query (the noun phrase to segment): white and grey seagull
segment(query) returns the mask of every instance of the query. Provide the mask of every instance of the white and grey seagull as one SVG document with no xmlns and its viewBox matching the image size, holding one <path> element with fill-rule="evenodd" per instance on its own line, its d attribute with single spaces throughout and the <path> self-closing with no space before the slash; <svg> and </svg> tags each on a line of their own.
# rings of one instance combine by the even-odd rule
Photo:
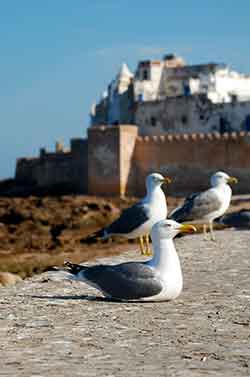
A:
<svg viewBox="0 0 250 377">
<path fill-rule="evenodd" d="M 135 238 L 139 238 L 141 252 L 142 254 L 151 255 L 149 244 L 149 234 L 153 225 L 160 220 L 166 219 L 167 215 L 167 207 L 166 198 L 161 186 L 164 183 L 170 183 L 171 179 L 168 177 L 164 177 L 158 173 L 152 173 L 146 177 L 146 196 L 134 205 L 126 209 L 122 212 L 120 217 L 108 226 L 87 237 L 85 241 L 90 242 L 99 239 L 106 239 L 112 236 L 121 236 L 128 239 Z M 145 236 L 146 248 L 144 246 L 144 241 L 143 236 Z"/>
<path fill-rule="evenodd" d="M 206 237 L 206 231 L 207 223 L 209 226 L 210 234 L 212 240 L 215 240 L 213 229 L 213 221 L 224 214 L 228 208 L 230 204 L 232 193 L 231 187 L 227 183 L 236 183 L 238 182 L 237 178 L 230 176 L 223 172 L 219 171 L 212 175 L 210 180 L 211 186 L 208 190 L 190 195 L 185 200 L 183 204 L 175 209 L 170 213 L 169 218 L 180 222 L 186 222 L 203 223 L 203 229 L 204 237 Z"/>
<path fill-rule="evenodd" d="M 153 244 L 153 257 L 149 261 L 143 262 L 128 262 L 115 265 L 104 265 L 86 266 L 65 262 L 66 268 L 72 279 L 82 281 L 102 292 L 105 297 L 119 300 L 154 301 L 162 301 L 171 300 L 177 298 L 182 291 L 183 281 L 180 261 L 174 245 L 173 238 L 180 232 L 186 232 L 190 233 L 197 230 L 193 225 L 178 223 L 172 220 L 162 220 L 153 226 L 151 232 L 151 236 Z"/>
</svg>

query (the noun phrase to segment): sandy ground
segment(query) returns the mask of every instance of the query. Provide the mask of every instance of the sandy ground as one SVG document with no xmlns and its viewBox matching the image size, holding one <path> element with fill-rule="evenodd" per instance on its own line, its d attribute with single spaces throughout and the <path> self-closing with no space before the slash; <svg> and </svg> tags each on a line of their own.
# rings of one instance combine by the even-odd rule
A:
<svg viewBox="0 0 250 377">
<path fill-rule="evenodd" d="M 250 231 L 227 230 L 216 232 L 217 242 L 209 241 L 205 242 L 200 234 L 176 239 L 176 244 L 181 260 L 184 278 L 184 290 L 180 297 L 173 302 L 155 303 L 118 303 L 102 300 L 96 290 L 82 283 L 63 280 L 61 273 L 47 272 L 27 279 L 13 287 L 0 289 L 0 376 L 72 377 L 81 376 L 134 376 L 186 376 L 250 376 L 250 258 L 249 253 Z M 141 258 L 134 245 L 124 245 L 127 251 L 123 255 L 97 261 L 113 263 Z"/>
</svg>

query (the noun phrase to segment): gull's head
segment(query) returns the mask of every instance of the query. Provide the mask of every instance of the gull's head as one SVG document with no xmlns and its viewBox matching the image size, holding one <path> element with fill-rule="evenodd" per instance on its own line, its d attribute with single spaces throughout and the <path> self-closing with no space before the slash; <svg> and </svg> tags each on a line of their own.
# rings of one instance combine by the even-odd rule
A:
<svg viewBox="0 0 250 377">
<path fill-rule="evenodd" d="M 219 171 L 212 175 L 211 180 L 211 186 L 219 186 L 217 185 L 232 183 L 230 184 L 236 183 L 238 182 L 237 178 L 230 176 L 224 172 L 220 171 Z"/>
<path fill-rule="evenodd" d="M 189 224 L 182 224 L 170 219 L 166 219 L 158 222 L 152 227 L 151 234 L 152 238 L 157 239 L 155 238 L 162 239 L 171 239 L 175 237 L 178 233 L 192 233 L 196 232 L 196 228 L 193 225 Z"/>
<path fill-rule="evenodd" d="M 165 177 L 158 173 L 153 173 L 149 175 L 148 175 L 146 179 L 146 187 L 151 190 L 156 187 L 160 187 L 163 183 L 167 184 L 171 183 L 171 179 L 168 177 L 167 176 Z"/>
</svg>

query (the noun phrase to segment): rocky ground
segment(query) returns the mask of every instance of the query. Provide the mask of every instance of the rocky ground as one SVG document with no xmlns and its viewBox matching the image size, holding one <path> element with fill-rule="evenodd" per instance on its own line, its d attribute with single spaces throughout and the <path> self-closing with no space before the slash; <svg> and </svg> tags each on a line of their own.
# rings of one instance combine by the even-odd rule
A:
<svg viewBox="0 0 250 377">
<path fill-rule="evenodd" d="M 87 235 L 107 224 L 119 216 L 121 210 L 135 203 L 136 198 L 117 199 L 113 198 L 104 198 L 70 195 L 72 196 L 37 197 L 33 196 L 26 198 L 0 198 L 0 287 L 3 282 L 2 272 L 9 272 L 18 274 L 24 278 L 44 271 L 52 265 L 61 265 L 65 259 L 69 258 L 75 262 L 85 261 L 97 256 L 114 255 L 123 252 L 124 240 L 114 240 L 107 243 L 100 243 L 96 245 L 87 245 L 84 241 Z M 240 196 L 233 199 L 230 211 L 234 211 L 243 208 L 250 208 L 250 196 Z M 183 198 L 167 197 L 169 211 L 178 205 Z"/>
<path fill-rule="evenodd" d="M 89 260 L 94 257 L 120 253 L 119 245 L 124 244 L 124 240 L 116 240 L 114 249 L 112 242 L 95 245 L 87 245 L 84 241 L 87 235 L 107 224 L 119 216 L 121 210 L 133 204 L 138 199 L 134 198 L 120 199 L 91 197 L 85 196 L 57 196 L 53 197 L 0 198 L 0 271 L 6 271 L 20 274 L 23 278 L 46 270 L 49 266 L 62 264 L 65 259 L 70 258 L 76 262 Z M 168 199 L 173 208 L 179 199 Z"/>
<path fill-rule="evenodd" d="M 200 234 L 175 239 L 183 270 L 184 280 L 184 290 L 180 297 L 173 302 L 155 303 L 121 303 L 102 300 L 96 290 L 80 283 L 63 280 L 63 274 L 56 272 L 48 272 L 28 278 L 14 286 L 0 289 L 0 376 L 31 377 L 112 376 L 122 377 L 167 376 L 222 376 L 233 377 L 250 375 L 250 261 L 249 254 L 250 232 L 227 229 L 216 232 L 217 242 L 205 241 Z M 120 261 L 141 259 L 135 245 L 121 244 L 123 255 L 93 261 L 113 263 Z"/>
</svg>

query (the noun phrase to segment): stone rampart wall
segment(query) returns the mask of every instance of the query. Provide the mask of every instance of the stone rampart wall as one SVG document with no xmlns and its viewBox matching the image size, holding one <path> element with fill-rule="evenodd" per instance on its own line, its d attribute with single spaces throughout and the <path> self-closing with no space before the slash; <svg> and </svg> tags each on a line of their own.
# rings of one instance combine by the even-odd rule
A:
<svg viewBox="0 0 250 377">
<path fill-rule="evenodd" d="M 234 187 L 234 193 L 249 193 L 250 183 L 250 132 L 214 133 L 169 134 L 158 136 L 138 136 L 138 127 L 131 125 L 121 125 L 123 126 L 91 127 L 88 132 L 88 140 L 76 139 L 71 140 L 71 149 L 67 152 L 61 150 L 51 154 L 41 149 L 40 157 L 29 159 L 18 159 L 16 170 L 16 180 L 19 184 L 43 187 L 56 186 L 62 188 L 66 187 L 68 192 L 75 193 L 83 193 L 93 195 L 133 195 L 142 196 L 145 192 L 145 176 L 151 172 L 161 172 L 172 177 L 173 183 L 166 188 L 167 192 L 174 195 L 185 195 L 195 191 L 202 190 L 208 186 L 211 174 L 218 170 L 222 170 L 239 178 L 239 184 Z"/>
<path fill-rule="evenodd" d="M 177 195 L 183 195 L 206 188 L 209 183 L 209 178 L 215 171 L 222 170 L 239 178 L 239 183 L 234 188 L 234 193 L 248 193 L 250 185 L 250 133 L 244 132 L 238 133 L 226 133 L 222 135 L 218 133 L 198 134 L 192 134 L 138 137 L 134 153 L 134 158 L 137 181 L 135 186 L 136 194 L 141 195 L 145 192 L 144 181 L 147 174 L 154 171 L 157 171 L 172 177 L 173 181 L 166 189 L 169 193 Z"/>
<path fill-rule="evenodd" d="M 81 139 L 71 139 L 71 149 L 68 151 L 57 151 L 52 153 L 48 153 L 43 149 L 40 150 L 40 156 L 33 158 L 21 158 L 17 160 L 15 177 L 16 181 L 19 185 L 30 186 L 34 186 L 38 188 L 53 187 L 57 187 L 62 192 L 72 192 L 87 193 L 87 174 L 88 168 L 87 151 L 88 149 L 87 140 Z"/>
</svg>

